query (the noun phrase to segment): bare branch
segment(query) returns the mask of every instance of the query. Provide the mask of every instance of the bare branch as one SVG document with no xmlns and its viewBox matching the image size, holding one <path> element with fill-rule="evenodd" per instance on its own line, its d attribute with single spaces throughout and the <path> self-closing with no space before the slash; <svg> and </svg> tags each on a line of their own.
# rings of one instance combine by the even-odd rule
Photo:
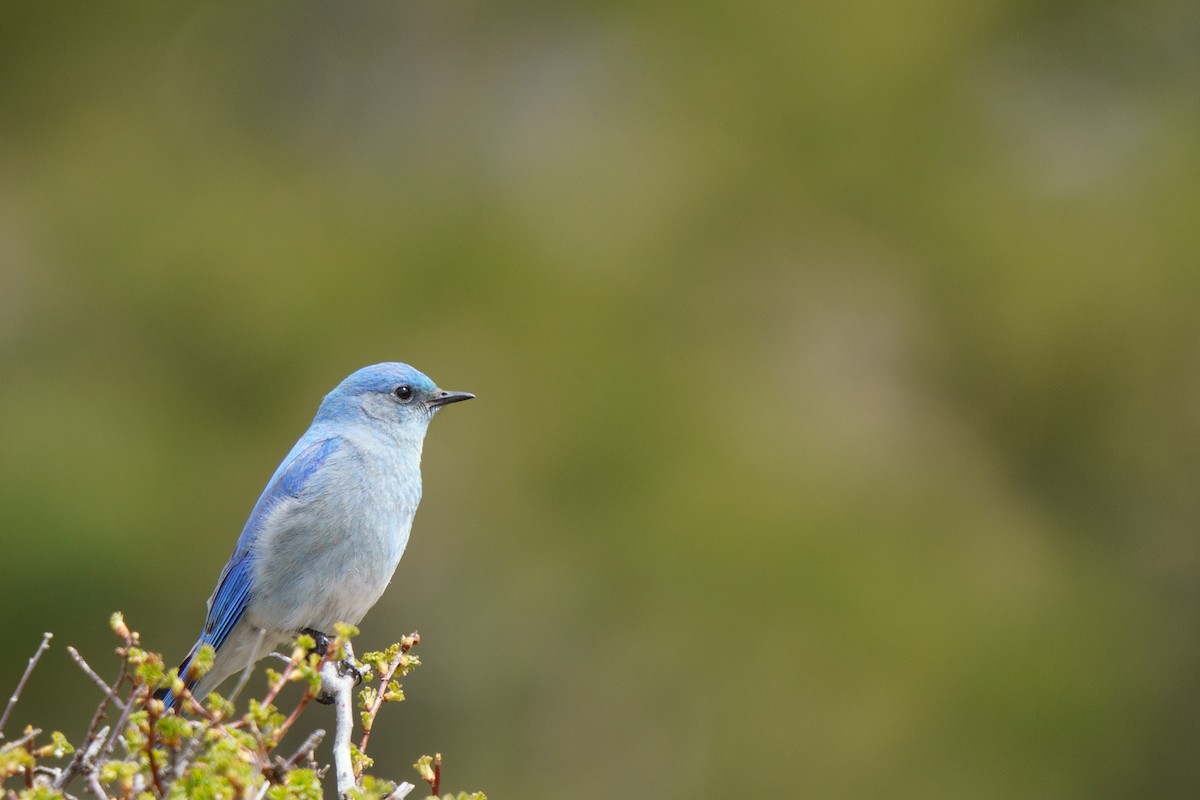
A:
<svg viewBox="0 0 1200 800">
<path fill-rule="evenodd" d="M 278 743 L 294 723 L 305 708 L 314 697 L 311 691 L 306 691 L 294 709 L 279 727 L 273 737 L 274 743 Z"/>
<path fill-rule="evenodd" d="M 211 723 L 219 722 L 221 717 L 215 714 L 205 707 L 196 699 L 189 688 L 185 685 L 177 696 L 181 704 L 186 707 L 188 711 L 204 718 Z"/>
<path fill-rule="evenodd" d="M 302 660 L 306 657 L 302 650 L 296 649 L 291 657 L 286 658 L 287 664 L 273 685 L 269 688 L 268 692 L 261 701 L 263 705 L 271 704 L 289 681 L 291 676 L 298 668 Z M 272 653 L 281 658 L 285 658 L 282 654 L 276 653 Z"/>
<path fill-rule="evenodd" d="M 59 768 L 37 765 L 33 769 L 35 777 L 40 776 L 56 779 L 61 773 L 61 769 Z"/>
<path fill-rule="evenodd" d="M 420 643 L 420 635 L 416 631 L 401 640 L 399 651 L 380 676 L 379 683 L 379 688 L 371 705 L 367 710 L 364 719 L 364 728 L 359 747 L 360 753 L 365 753 L 373 727 L 374 721 L 384 702 L 387 694 L 387 688 L 399 667 L 403 664 L 412 647 Z"/>
<path fill-rule="evenodd" d="M 147 733 L 144 748 L 150 771 L 153 786 L 158 797 L 164 797 L 165 793 L 156 758 L 155 748 L 155 725 L 157 718 L 155 706 L 161 707 L 161 703 L 147 702 L 146 707 L 148 718 Z"/>
<path fill-rule="evenodd" d="M 103 749 L 101 755 L 101 760 L 107 759 L 113 748 L 117 740 L 122 737 L 126 725 L 130 715 L 135 706 L 140 705 L 137 701 L 137 696 L 140 689 L 136 687 L 130 694 L 126 701 L 126 704 Z"/>
<path fill-rule="evenodd" d="M 263 706 L 272 703 L 289 680 L 291 676 L 299 666 L 300 660 L 305 657 L 301 650 L 296 649 L 291 657 L 287 659 L 287 666 L 274 685 L 270 689 L 262 702 Z M 291 727 L 314 696 L 311 690 L 307 687 L 298 704 L 275 732 L 272 744 L 277 744 Z M 321 672 L 333 656 L 335 649 L 331 644 L 321 656 L 316 665 L 316 669 Z M 345 648 L 349 658 L 354 658 L 347 642 Z M 282 658 L 282 654 L 274 654 Z"/>
<path fill-rule="evenodd" d="M 307 755 L 311 755 L 316 748 L 323 739 L 326 734 L 325 729 L 316 729 L 307 737 L 293 755 L 283 762 L 283 767 L 285 771 L 293 768 L 301 759 Z"/>
<path fill-rule="evenodd" d="M 90 666 L 73 646 L 68 646 L 67 649 L 69 655 L 84 672 L 101 690 L 105 692 L 106 698 L 114 703 L 118 708 L 123 710 L 124 704 L 116 695 L 113 687 L 109 686 Z"/>
<path fill-rule="evenodd" d="M 337 663 L 331 662 L 324 665 L 321 671 L 322 685 L 334 695 L 336 725 L 333 748 L 338 794 L 344 798 L 356 784 L 350 749 L 353 719 L 352 708 L 352 692 L 355 681 L 353 676 L 340 674 Z"/>
<path fill-rule="evenodd" d="M 414 784 L 407 782 L 400 782 L 396 787 L 384 800 L 404 800 L 415 788 Z"/>
<path fill-rule="evenodd" d="M 124 710 L 125 704 L 115 695 L 115 689 L 111 689 L 98 706 L 93 716 L 84 739 L 84 744 L 79 749 L 69 765 L 57 779 L 54 788 L 62 792 L 76 774 L 88 773 L 94 769 L 94 760 L 100 747 L 104 742 L 111 728 L 106 726 L 97 733 L 100 722 L 105 717 L 110 700 L 117 703 Z M 124 678 L 123 673 L 118 679 L 118 685 Z"/>
<path fill-rule="evenodd" d="M 59 791 L 63 791 L 76 774 L 91 774 L 95 769 L 94 761 L 110 730 L 107 726 L 97 732 L 96 727 L 107 704 L 106 699 L 98 709 L 93 719 L 83 746 L 79 748 L 71 762 L 56 779 L 53 788 Z"/>
<path fill-rule="evenodd" d="M 24 734 L 19 738 L 12 741 L 0 748 L 0 752 L 8 751 L 26 744 L 30 742 L 38 735 L 43 732 L 41 728 L 28 728 Z"/>
<path fill-rule="evenodd" d="M 52 632 L 44 632 L 42 641 L 34 654 L 29 660 L 28 665 L 16 688 L 10 698 L 3 713 L 0 717 L 0 738 L 2 738 L 4 727 L 12 710 L 15 705 L 29 678 L 45 650 L 49 648 L 49 641 L 54 637 Z"/>
<path fill-rule="evenodd" d="M 117 652 L 122 658 L 121 668 L 117 679 L 112 685 L 114 693 L 129 676 L 130 649 L 136 645 L 138 638 L 137 634 L 129 630 L 119 613 L 114 615 L 114 631 L 124 639 L 124 647 L 118 648 Z M 136 685 L 126 699 L 117 723 L 113 728 L 105 743 L 100 758 L 106 759 L 114 746 L 116 739 L 120 737 L 134 707 L 137 690 Z"/>
<path fill-rule="evenodd" d="M 110 800 L 100 783 L 96 772 L 93 771 L 88 774 L 86 781 L 89 789 L 98 800 Z"/>
</svg>

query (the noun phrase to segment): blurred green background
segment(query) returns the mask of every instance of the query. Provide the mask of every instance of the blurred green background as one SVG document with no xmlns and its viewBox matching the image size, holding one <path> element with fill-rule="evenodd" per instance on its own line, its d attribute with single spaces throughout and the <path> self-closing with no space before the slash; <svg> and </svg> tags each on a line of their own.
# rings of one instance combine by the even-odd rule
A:
<svg viewBox="0 0 1200 800">
<path fill-rule="evenodd" d="M 380 774 L 413 780 L 416 756 L 443 751 L 448 789 L 485 789 L 494 800 L 573 797 L 1060 798 L 1198 796 L 1200 729 L 1200 493 L 1200 7 L 1193 2 L 967 2 L 523 3 L 405 2 L 343 3 L 6 5 L 0 35 L 0 568 L 5 626 L 0 688 L 7 696 L 44 629 L 58 637 L 13 717 L 80 736 L 98 696 L 62 651 L 72 643 L 110 674 L 108 614 L 120 608 L 151 646 L 180 657 L 198 634 L 206 598 L 262 485 L 335 382 L 364 363 L 401 359 L 480 399 L 438 416 L 426 445 L 424 503 L 397 579 L 363 626 L 362 649 L 420 629 L 424 664 L 371 740 Z"/>
</svg>

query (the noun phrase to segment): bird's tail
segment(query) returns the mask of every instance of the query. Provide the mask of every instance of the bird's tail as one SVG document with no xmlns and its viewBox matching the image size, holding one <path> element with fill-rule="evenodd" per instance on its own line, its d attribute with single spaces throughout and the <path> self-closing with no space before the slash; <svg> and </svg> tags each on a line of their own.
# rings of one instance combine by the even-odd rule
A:
<svg viewBox="0 0 1200 800">
<path fill-rule="evenodd" d="M 198 680 L 189 680 L 186 678 L 189 667 L 199 648 L 199 641 L 191 650 L 179 666 L 177 674 L 185 678 L 185 685 L 189 692 L 193 690 Z M 167 710 L 170 710 L 178 705 L 179 699 L 169 687 L 157 690 L 154 694 L 154 698 L 162 700 Z"/>
</svg>

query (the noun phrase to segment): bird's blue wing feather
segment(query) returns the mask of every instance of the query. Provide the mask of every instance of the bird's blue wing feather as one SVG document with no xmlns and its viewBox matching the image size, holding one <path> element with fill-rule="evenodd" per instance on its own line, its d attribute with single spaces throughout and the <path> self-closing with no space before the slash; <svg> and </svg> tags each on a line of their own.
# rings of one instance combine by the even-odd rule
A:
<svg viewBox="0 0 1200 800">
<path fill-rule="evenodd" d="M 206 643 L 219 650 L 243 615 L 250 599 L 253 561 L 253 546 L 273 509 L 288 498 L 298 498 L 313 476 L 342 443 L 341 437 L 333 436 L 307 443 L 300 443 L 281 464 L 256 503 L 239 538 L 233 555 L 221 573 L 217 587 L 210 599 L 208 612 L 201 637 L 180 666 L 179 675 L 184 675 L 199 648 Z M 169 708 L 176 698 L 168 691 L 162 694 Z M 195 681 L 188 681 L 189 689 Z"/>
<path fill-rule="evenodd" d="M 197 646 L 208 644 L 219 650 L 244 613 L 250 598 L 254 544 L 273 509 L 288 498 L 298 498 L 317 471 L 343 441 L 337 436 L 318 440 L 298 450 L 281 464 L 257 502 L 239 538 L 233 555 L 221 573 L 217 588 L 211 598 L 203 632 Z M 181 667 L 181 672 L 185 670 L 191 659 L 191 654 Z"/>
<path fill-rule="evenodd" d="M 224 570 L 212 599 L 204 630 L 203 642 L 219 649 L 244 612 L 250 596 L 251 571 L 254 545 L 273 508 L 288 498 L 298 498 L 313 476 L 341 443 L 340 437 L 330 437 L 313 442 L 283 462 L 257 502 L 239 538 L 234 554 Z"/>
<path fill-rule="evenodd" d="M 251 550 L 263 526 L 273 508 L 288 497 L 298 498 L 312 477 L 343 442 L 342 437 L 330 436 L 305 444 L 302 440 L 279 466 L 256 503 L 238 539 L 230 566 L 242 555 Z"/>
<path fill-rule="evenodd" d="M 201 639 L 201 644 L 210 644 L 216 649 L 220 648 L 233 628 L 243 615 L 250 596 L 252 562 L 248 551 L 239 551 L 223 571 L 221 579 L 213 598 Z"/>
</svg>

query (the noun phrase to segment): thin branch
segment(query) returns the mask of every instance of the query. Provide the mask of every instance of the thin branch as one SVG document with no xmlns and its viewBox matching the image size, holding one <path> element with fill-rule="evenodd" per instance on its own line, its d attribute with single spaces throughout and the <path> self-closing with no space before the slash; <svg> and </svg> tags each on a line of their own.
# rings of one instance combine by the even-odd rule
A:
<svg viewBox="0 0 1200 800">
<path fill-rule="evenodd" d="M 124 703 L 117 697 L 115 688 L 124 678 L 120 675 L 117 683 L 112 687 L 100 680 L 106 692 L 105 698 L 99 703 L 84 737 L 85 744 L 78 749 L 74 758 L 55 781 L 54 788 L 61 791 L 68 785 L 75 775 L 95 767 L 91 764 L 96 754 L 95 750 L 102 744 L 109 730 L 106 726 L 98 736 L 97 730 L 101 720 L 105 717 L 109 702 L 115 702 L 123 711 Z M 88 672 L 92 669 L 79 657 L 77 662 Z M 73 658 L 78 656 L 77 651 L 72 647 L 67 647 Z"/>
<path fill-rule="evenodd" d="M 276 731 L 273 740 L 277 744 L 294 723 L 305 708 L 314 697 L 311 691 L 306 691 L 296 706 Z"/>
<path fill-rule="evenodd" d="M 146 709 L 148 716 L 147 734 L 144 748 L 150 769 L 152 782 L 158 797 L 164 797 L 165 793 L 154 749 L 155 741 L 155 725 L 157 718 L 154 711 L 155 703 L 146 703 Z"/>
<path fill-rule="evenodd" d="M 210 722 L 214 723 L 220 721 L 221 717 L 202 705 L 195 697 L 190 689 L 185 685 L 177 696 L 182 705 L 186 706 L 188 711 L 204 718 Z"/>
<path fill-rule="evenodd" d="M 414 784 L 407 782 L 400 782 L 390 794 L 384 800 L 403 800 L 416 788 Z"/>
<path fill-rule="evenodd" d="M 108 701 L 102 701 L 101 705 L 94 717 L 85 740 L 85 744 L 78 749 L 75 756 L 70 763 L 55 780 L 53 788 L 59 791 L 63 791 L 76 774 L 91 774 L 95 769 L 94 759 L 107 738 L 110 728 L 106 726 L 97 733 L 96 727 Z"/>
<path fill-rule="evenodd" d="M 293 755 L 283 762 L 283 767 L 285 771 L 292 769 L 304 756 L 312 754 L 323 739 L 326 734 L 325 729 L 316 729 L 310 734 L 293 754 Z"/>
<path fill-rule="evenodd" d="M 124 641 L 124 647 L 118 648 L 117 652 L 122 658 L 121 668 L 117 679 L 112 685 L 114 693 L 129 676 L 129 667 L 130 649 L 137 644 L 137 634 L 130 631 L 118 613 L 114 617 L 114 630 Z M 102 760 L 107 758 L 117 739 L 121 736 L 130 715 L 135 705 L 135 697 L 137 693 L 136 685 L 129 693 L 117 723 L 113 728 L 105 743 L 100 756 Z"/>
<path fill-rule="evenodd" d="M 360 753 L 365 753 L 373 727 L 374 721 L 384 702 L 388 685 L 412 648 L 420 642 L 420 635 L 415 632 L 401 640 L 400 650 L 388 665 L 386 670 L 380 677 L 379 688 L 376 694 L 374 701 L 364 717 L 364 728 L 359 747 Z"/>
<path fill-rule="evenodd" d="M 287 659 L 287 665 L 273 685 L 271 686 L 261 702 L 263 706 L 271 704 L 289 681 L 291 676 L 298 668 L 302 659 L 306 657 L 303 652 L 297 649 L 290 658 Z M 324 656 L 321 663 L 324 663 Z"/>
<path fill-rule="evenodd" d="M 36 765 L 33 770 L 35 775 L 55 779 L 61 774 L 61 769 L 42 765 Z"/>
<path fill-rule="evenodd" d="M 24 734 L 19 738 L 5 744 L 0 750 L 0 752 L 5 752 L 16 748 L 31 742 L 36 736 L 43 732 L 41 728 L 28 728 Z"/>
<path fill-rule="evenodd" d="M 35 786 L 41 788 L 53 785 L 53 781 L 57 780 L 63 770 L 56 768 L 39 765 L 34 767 L 33 773 Z M 67 800 L 78 800 L 74 796 L 66 792 L 61 791 L 57 793 Z"/>
<path fill-rule="evenodd" d="M 110 800 L 99 781 L 97 773 L 94 770 L 87 775 L 86 783 L 89 789 L 98 800 Z"/>
<path fill-rule="evenodd" d="M 118 675 L 116 682 L 110 686 L 91 668 L 74 647 L 67 646 L 68 653 L 77 664 L 104 692 L 105 696 L 96 709 L 85 736 L 85 745 L 80 748 L 70 763 L 54 782 L 54 788 L 62 792 L 73 779 L 76 774 L 86 774 L 89 788 L 94 792 L 93 782 L 96 782 L 95 769 L 95 759 L 101 747 L 106 741 L 110 728 L 106 727 L 97 732 L 101 720 L 106 716 L 109 703 L 114 703 L 124 714 L 127 704 L 117 696 L 117 688 L 125 681 L 128 662 L 127 648 L 121 671 Z"/>
<path fill-rule="evenodd" d="M 102 677 L 96 673 L 73 646 L 68 646 L 67 649 L 69 655 L 84 672 L 101 690 L 105 692 L 106 698 L 114 703 L 118 708 L 123 710 L 124 704 L 116 695 L 114 689 L 105 682 Z"/>
<path fill-rule="evenodd" d="M 54 637 L 52 632 L 44 632 L 42 641 L 34 654 L 29 660 L 27 667 L 14 692 L 11 696 L 2 715 L 0 715 L 0 738 L 2 738 L 4 727 L 12 710 L 15 705 L 29 678 L 45 650 L 49 648 L 49 641 Z"/>
<path fill-rule="evenodd" d="M 299 658 L 306 657 L 297 649 L 292 657 L 287 659 L 288 664 L 276 682 L 269 690 L 262 702 L 264 706 L 272 703 L 288 681 L 290 677 L 299 666 Z M 305 691 L 298 704 L 275 732 L 272 741 L 272 746 L 277 745 L 282 738 L 294 723 L 307 705 L 315 696 L 310 688 L 306 687 Z M 335 649 L 330 645 L 321 656 L 315 667 L 318 672 L 323 672 L 325 665 L 330 662 Z M 354 658 L 347 642 L 344 646 L 345 651 L 349 653 L 349 658 Z"/>
<path fill-rule="evenodd" d="M 113 748 L 117 740 L 122 737 L 126 725 L 133 708 L 138 705 L 137 698 L 140 688 L 135 688 L 130 694 L 127 699 L 126 704 L 103 749 L 101 755 L 101 760 L 107 759 Z"/>
<path fill-rule="evenodd" d="M 297 750 L 287 760 L 276 754 L 272 755 L 274 765 L 269 774 L 272 781 L 282 783 L 287 775 L 303 757 L 310 763 L 314 762 L 314 750 L 323 739 L 326 733 L 324 729 L 316 729 L 305 739 Z"/>
</svg>

